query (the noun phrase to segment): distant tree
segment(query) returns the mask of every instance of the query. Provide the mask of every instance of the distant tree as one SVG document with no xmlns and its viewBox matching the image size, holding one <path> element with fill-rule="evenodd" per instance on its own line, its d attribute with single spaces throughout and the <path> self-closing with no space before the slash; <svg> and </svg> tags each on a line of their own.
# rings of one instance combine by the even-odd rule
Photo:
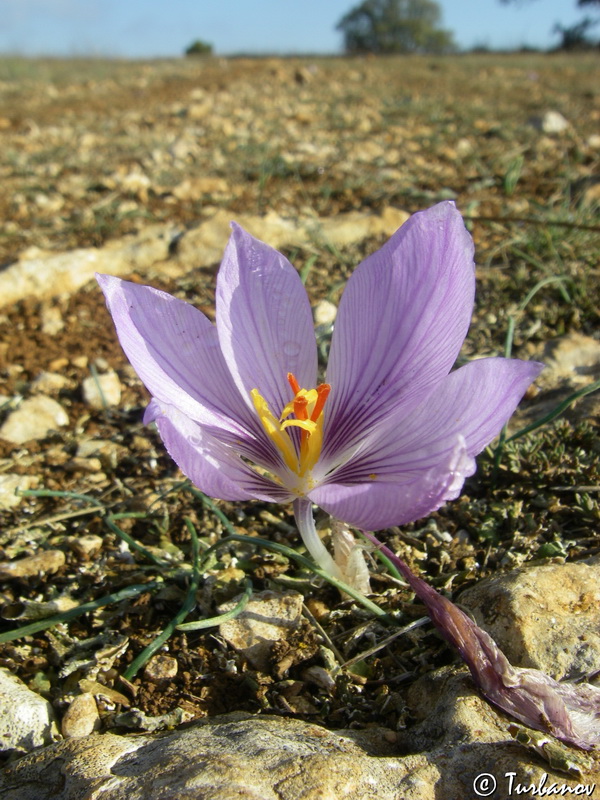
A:
<svg viewBox="0 0 600 800">
<path fill-rule="evenodd" d="M 558 48 L 562 50 L 591 49 L 590 48 L 599 46 L 598 40 L 591 39 L 588 35 L 591 28 L 598 24 L 600 20 L 591 18 L 586 15 L 580 22 L 576 23 L 569 27 L 565 27 L 558 23 L 554 26 L 553 32 L 561 34 L 562 41 Z M 600 0 L 577 0 L 576 7 L 591 6 L 600 6 Z M 520 4 L 524 0 L 499 0 L 503 4 Z"/>
<path fill-rule="evenodd" d="M 205 42 L 201 40 L 197 39 L 188 46 L 185 51 L 185 56 L 202 56 L 211 55 L 213 51 L 213 47 L 212 44 Z"/>
<path fill-rule="evenodd" d="M 336 29 L 343 32 L 346 52 L 351 54 L 364 53 L 386 54 L 395 53 L 440 53 L 453 51 L 455 47 L 452 33 L 439 27 L 441 19 L 441 12 L 438 3 L 433 0 L 365 0 L 350 10 L 337 24 Z"/>
<path fill-rule="evenodd" d="M 558 48 L 562 50 L 586 50 L 597 46 L 598 42 L 590 38 L 588 34 L 591 28 L 598 24 L 598 20 L 594 20 L 588 17 L 584 17 L 580 22 L 566 28 L 559 23 L 554 26 L 554 32 L 559 33 L 562 37 L 562 41 Z"/>
</svg>

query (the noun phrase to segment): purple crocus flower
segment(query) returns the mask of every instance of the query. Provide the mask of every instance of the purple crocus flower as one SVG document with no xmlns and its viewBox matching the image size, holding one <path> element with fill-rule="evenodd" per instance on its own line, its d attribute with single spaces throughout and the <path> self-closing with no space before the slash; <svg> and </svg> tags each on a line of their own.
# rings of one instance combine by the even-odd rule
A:
<svg viewBox="0 0 600 800">
<path fill-rule="evenodd" d="M 340 573 L 315 531 L 311 507 L 314 502 L 333 516 L 361 529 L 376 530 L 422 518 L 459 494 L 465 478 L 475 472 L 475 457 L 499 432 L 542 365 L 497 357 L 476 360 L 450 373 L 466 335 L 473 308 L 475 277 L 472 240 L 454 204 L 446 202 L 411 217 L 380 250 L 367 258 L 353 273 L 342 296 L 332 340 L 325 384 L 317 385 L 317 351 L 309 300 L 296 270 L 284 256 L 234 224 L 217 280 L 215 326 L 196 308 L 163 292 L 105 275 L 98 276 L 124 352 L 153 397 L 143 420 L 154 421 L 171 456 L 190 480 L 206 494 L 225 500 L 292 501 L 299 530 L 310 553 L 326 571 Z"/>
</svg>

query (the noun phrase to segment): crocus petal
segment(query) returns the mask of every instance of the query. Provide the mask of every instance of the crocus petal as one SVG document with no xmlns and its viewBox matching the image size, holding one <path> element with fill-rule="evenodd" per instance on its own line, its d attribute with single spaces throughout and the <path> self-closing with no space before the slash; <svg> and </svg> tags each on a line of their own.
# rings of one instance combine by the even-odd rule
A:
<svg viewBox="0 0 600 800">
<path fill-rule="evenodd" d="M 327 379 L 332 388 L 326 411 L 324 454 L 328 457 L 350 443 L 350 437 L 357 440 L 385 416 L 388 403 L 409 408 L 451 369 L 467 332 L 473 307 L 475 279 L 472 241 L 454 204 L 446 202 L 412 216 L 380 250 L 365 260 L 351 276 L 341 299 L 332 341 Z"/>
<path fill-rule="evenodd" d="M 458 495 L 464 480 L 476 470 L 473 458 L 497 435 L 511 415 L 526 389 L 544 366 L 538 363 L 500 358 L 489 358 L 471 362 L 442 379 L 421 405 L 409 413 L 394 411 L 348 460 L 324 478 L 322 487 L 310 493 L 313 500 L 339 518 L 371 530 L 409 522 L 424 516 Z"/>
<path fill-rule="evenodd" d="M 151 394 L 162 402 L 175 406 L 191 419 L 235 432 L 242 432 L 255 424 L 232 379 L 220 349 L 216 328 L 201 312 L 189 304 L 161 291 L 106 275 L 96 275 L 104 294 L 122 347 L 136 372 Z"/>
<path fill-rule="evenodd" d="M 216 304 L 217 308 L 217 323 L 220 345 L 235 383 L 250 407 L 250 390 L 257 388 L 277 416 L 293 396 L 287 380 L 287 372 L 293 373 L 301 386 L 310 388 L 316 384 L 317 353 L 311 310 L 307 295 L 297 272 L 286 258 L 274 249 L 254 238 L 234 223 L 233 232 L 226 249 L 217 280 Z"/>
<path fill-rule="evenodd" d="M 250 467 L 233 451 L 176 408 L 153 399 L 148 407 L 144 419 L 145 424 L 154 421 L 169 454 L 185 475 L 202 491 L 208 495 L 224 500 L 241 500 L 258 499 L 269 502 L 289 502 L 291 494 L 267 478 L 260 475 Z"/>
<path fill-rule="evenodd" d="M 445 436 L 460 433 L 465 437 L 468 454 L 473 456 L 481 452 L 499 433 L 513 413 L 526 390 L 544 368 L 542 363 L 500 358 L 486 358 L 473 361 L 446 376 L 436 387 L 423 404 L 411 414 L 407 415 L 404 424 L 422 441 L 429 442 L 442 431 Z"/>
<path fill-rule="evenodd" d="M 374 473 L 380 478 L 402 481 L 413 471 L 426 469 L 443 459 L 443 454 L 453 448 L 457 435 L 464 436 L 468 455 L 475 456 L 497 435 L 510 417 L 527 388 L 543 368 L 542 364 L 502 358 L 487 358 L 471 362 L 440 380 L 424 401 L 408 413 L 401 407 L 393 410 L 371 435 L 366 437 L 362 446 L 337 469 L 331 473 L 328 482 L 357 482 Z M 329 466 L 324 461 L 323 470 Z"/>
<path fill-rule="evenodd" d="M 467 453 L 464 437 L 458 436 L 454 438 L 454 446 L 443 451 L 435 461 L 430 453 L 419 453 L 420 462 L 407 469 L 405 474 L 388 477 L 373 473 L 372 477 L 362 472 L 357 476 L 340 474 L 340 482 L 337 482 L 338 473 L 331 479 L 337 481 L 322 484 L 309 493 L 310 499 L 331 515 L 359 528 L 376 530 L 406 523 L 425 516 L 459 495 L 465 479 L 475 471 L 475 462 Z"/>
</svg>

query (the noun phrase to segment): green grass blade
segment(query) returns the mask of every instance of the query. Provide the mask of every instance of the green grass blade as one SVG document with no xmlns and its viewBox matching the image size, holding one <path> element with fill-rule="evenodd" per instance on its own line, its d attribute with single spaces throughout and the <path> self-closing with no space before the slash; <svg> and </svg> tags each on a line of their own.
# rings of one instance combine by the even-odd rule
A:
<svg viewBox="0 0 600 800">
<path fill-rule="evenodd" d="M 564 285 L 566 278 L 562 276 L 549 276 L 537 282 L 528 293 L 518 307 L 518 311 L 522 312 L 540 289 L 549 284 L 558 283 L 564 300 L 571 303 L 571 299 Z M 492 486 L 495 483 L 505 444 L 520 435 L 525 435 L 521 432 L 507 439 L 508 422 L 502 429 L 497 446 L 494 451 L 494 460 L 491 478 Z M 517 319 L 515 315 L 509 315 L 505 342 L 504 355 L 507 359 L 511 357 Z M 575 398 L 563 408 L 556 413 L 552 412 L 540 421 L 532 424 L 525 432 L 533 430 L 557 417 Z"/>
<path fill-rule="evenodd" d="M 162 569 L 170 565 L 165 561 L 157 557 L 127 533 L 114 523 L 112 514 L 103 519 L 109 529 L 125 542 L 126 542 L 131 549 L 135 550 L 146 557 L 151 562 Z"/>
<path fill-rule="evenodd" d="M 131 681 L 137 673 L 146 663 L 163 645 L 186 618 L 196 605 L 196 594 L 201 581 L 200 560 L 200 548 L 199 541 L 195 527 L 189 518 L 185 518 L 185 523 L 191 537 L 192 549 L 192 575 L 185 599 L 179 611 L 163 630 L 148 646 L 144 648 L 132 662 L 124 673 L 124 679 Z"/>
<path fill-rule="evenodd" d="M 396 579 L 404 584 L 408 585 L 405 579 L 390 559 L 378 549 L 374 550 L 369 547 L 369 552 L 382 562 L 390 574 Z M 363 540 L 371 544 L 370 540 L 359 530 L 357 531 Z"/>
<path fill-rule="evenodd" d="M 300 276 L 302 284 L 305 285 L 312 269 L 317 260 L 317 255 L 313 253 L 308 259 L 303 267 L 300 272 Z"/>
<path fill-rule="evenodd" d="M 0 643 L 11 641 L 22 637 L 31 635 L 68 621 L 89 612 L 93 612 L 99 608 L 131 598 L 143 593 L 165 587 L 161 580 L 144 584 L 134 584 L 114 593 L 110 594 L 47 618 L 16 629 L 0 634 Z"/>
<path fill-rule="evenodd" d="M 224 513 L 210 498 L 200 491 L 189 485 L 188 490 L 192 495 L 200 500 L 204 506 L 212 512 L 222 523 L 229 534 L 236 535 L 236 531 L 235 528 Z"/>
<path fill-rule="evenodd" d="M 124 678 L 130 681 L 146 663 L 164 644 L 193 609 L 196 603 L 196 596 L 197 584 L 193 578 L 183 604 L 180 610 L 159 635 L 146 647 L 141 652 L 132 662 L 123 674 Z"/>
<path fill-rule="evenodd" d="M 559 289 L 563 298 L 567 303 L 571 303 L 572 301 L 564 285 L 568 279 L 563 276 L 549 276 L 539 281 L 529 292 L 519 306 L 520 311 L 524 310 L 529 303 L 541 288 L 547 285 L 556 283 L 559 284 Z"/>
<path fill-rule="evenodd" d="M 177 625 L 177 630 L 184 631 L 192 631 L 204 629 L 217 626 L 236 617 L 244 610 L 252 594 L 253 588 L 252 584 L 248 578 L 244 582 L 244 592 L 241 598 L 233 609 L 220 615 L 191 622 Z"/>
<path fill-rule="evenodd" d="M 572 394 L 542 418 L 533 422 L 516 432 L 506 439 L 506 443 L 511 442 L 531 432 L 555 419 L 563 413 L 572 403 L 588 394 L 600 389 L 600 379 L 589 386 L 583 388 Z"/>
<path fill-rule="evenodd" d="M 17 492 L 20 496 L 27 497 L 54 497 L 59 498 L 81 500 L 93 506 L 105 509 L 105 505 L 96 498 L 91 497 L 87 495 L 74 492 L 40 489 L 38 490 L 18 490 Z"/>
</svg>

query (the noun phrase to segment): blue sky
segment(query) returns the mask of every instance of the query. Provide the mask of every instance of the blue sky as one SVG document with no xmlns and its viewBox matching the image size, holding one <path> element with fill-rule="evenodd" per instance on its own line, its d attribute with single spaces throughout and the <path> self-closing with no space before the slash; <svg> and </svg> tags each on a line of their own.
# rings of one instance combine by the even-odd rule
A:
<svg viewBox="0 0 600 800">
<path fill-rule="evenodd" d="M 28 55 L 103 55 L 129 57 L 178 56 L 193 39 L 198 38 L 211 42 L 219 55 L 240 52 L 295 52 L 328 53 L 341 51 L 341 36 L 335 29 L 336 23 L 358 0 L 0 0 L 0 53 L 18 53 Z M 445 27 L 453 30 L 458 44 L 465 48 L 480 45 L 502 48 L 518 47 L 524 44 L 547 47 L 559 41 L 551 32 L 556 21 L 567 27 L 584 15 L 576 9 L 576 0 L 521 0 L 508 6 L 500 4 L 500 0 L 439 0 Z"/>
</svg>

